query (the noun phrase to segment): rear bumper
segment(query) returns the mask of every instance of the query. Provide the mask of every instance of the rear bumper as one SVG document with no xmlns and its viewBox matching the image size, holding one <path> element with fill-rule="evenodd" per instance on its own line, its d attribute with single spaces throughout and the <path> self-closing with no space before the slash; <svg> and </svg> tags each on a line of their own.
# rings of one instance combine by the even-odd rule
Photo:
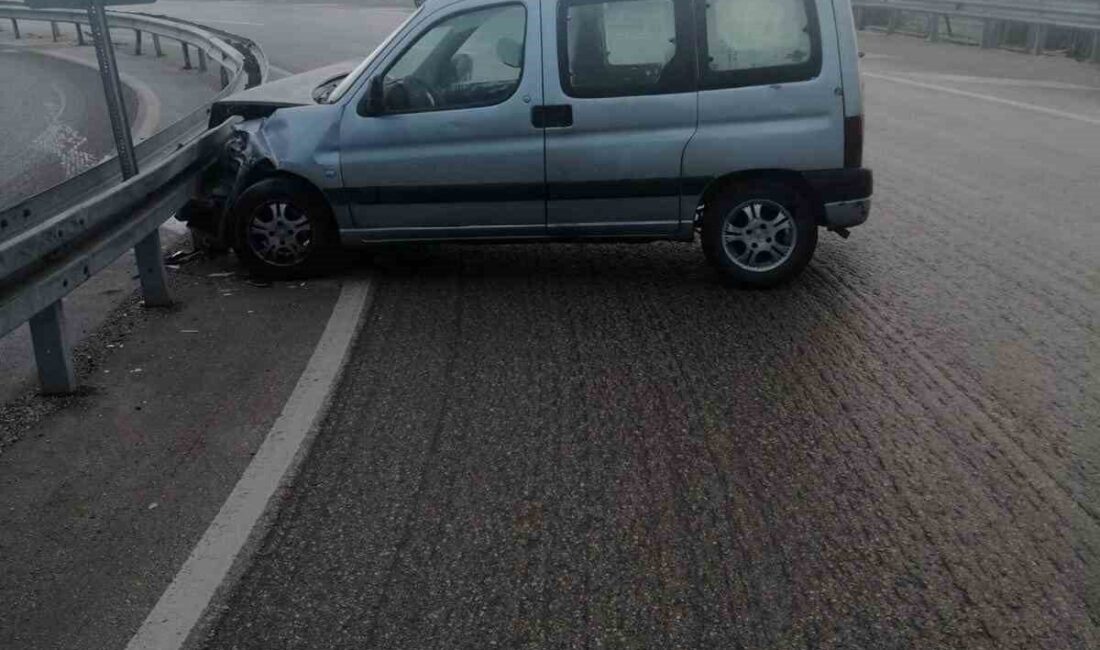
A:
<svg viewBox="0 0 1100 650">
<path fill-rule="evenodd" d="M 805 174 L 805 178 L 817 196 L 823 209 L 821 213 L 822 225 L 828 228 L 850 228 L 866 222 L 869 216 L 873 186 L 873 175 L 870 169 L 852 168 L 810 172 Z"/>
</svg>

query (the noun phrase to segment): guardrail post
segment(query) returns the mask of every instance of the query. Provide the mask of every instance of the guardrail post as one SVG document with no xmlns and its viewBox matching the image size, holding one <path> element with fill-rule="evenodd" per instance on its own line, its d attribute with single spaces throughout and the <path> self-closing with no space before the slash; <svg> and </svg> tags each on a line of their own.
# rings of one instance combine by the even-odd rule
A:
<svg viewBox="0 0 1100 650">
<path fill-rule="evenodd" d="M 198 51 L 199 57 L 199 70 L 202 72 L 206 72 L 208 68 L 206 58 L 206 54 L 205 50 L 201 47 L 195 47 Z"/>
<path fill-rule="evenodd" d="M 862 31 L 865 29 L 866 22 L 865 15 L 865 9 L 862 7 L 854 7 L 854 15 L 855 23 L 857 30 Z"/>
<path fill-rule="evenodd" d="M 183 69 L 188 70 L 192 69 L 192 66 L 190 56 L 189 47 L 187 43 L 181 42 L 183 58 L 184 58 L 184 65 Z"/>
<path fill-rule="evenodd" d="M 1092 33 L 1092 49 L 1091 56 L 1093 61 L 1100 63 L 1100 30 Z"/>
<path fill-rule="evenodd" d="M 153 32 L 152 37 L 155 54 L 158 57 L 162 57 L 164 56 L 161 45 L 159 35 Z"/>
<path fill-rule="evenodd" d="M 84 35 L 82 29 L 81 24 L 77 22 L 78 23 L 74 23 L 76 31 L 78 43 L 79 46 L 84 46 L 85 42 Z"/>
<path fill-rule="evenodd" d="M 56 21 L 50 21 L 52 37 L 53 42 L 57 42 L 60 36 L 59 31 L 58 25 Z"/>
<path fill-rule="evenodd" d="M 76 388 L 76 380 L 68 342 L 62 301 L 59 300 L 31 318 L 30 325 L 32 340 L 42 392 L 46 394 L 61 394 L 73 392 Z"/>
<path fill-rule="evenodd" d="M 225 65 L 226 54 L 223 51 L 222 56 L 222 61 L 220 65 L 220 73 L 221 87 L 222 89 L 226 88 L 229 84 L 229 77 L 227 69 Z"/>
<path fill-rule="evenodd" d="M 939 41 L 939 30 L 940 16 L 937 14 L 929 14 L 927 20 L 927 40 L 930 42 L 935 42 Z"/>
<path fill-rule="evenodd" d="M 172 301 L 168 290 L 166 274 L 163 262 L 159 230 L 155 230 L 137 244 L 134 250 L 144 297 L 145 306 L 152 307 L 160 307 L 172 305 Z"/>
<path fill-rule="evenodd" d="M 888 15 L 887 30 L 887 34 L 893 34 L 897 29 L 901 14 L 900 10 L 890 9 Z"/>
<path fill-rule="evenodd" d="M 142 52 L 142 34 L 141 30 L 134 30 L 135 34 L 135 48 L 134 53 L 136 56 L 140 56 Z"/>
<path fill-rule="evenodd" d="M 14 34 L 16 39 L 20 39 L 21 35 L 18 24 L 17 19 L 11 18 L 12 25 Z"/>
<path fill-rule="evenodd" d="M 1044 25 L 1030 25 L 1028 29 L 1030 50 L 1032 54 L 1038 55 L 1043 53 L 1048 28 Z"/>
<path fill-rule="evenodd" d="M 997 47 L 997 41 L 999 33 L 998 25 L 996 21 L 987 19 L 983 21 L 983 27 L 980 46 L 983 49 L 989 49 Z"/>
</svg>

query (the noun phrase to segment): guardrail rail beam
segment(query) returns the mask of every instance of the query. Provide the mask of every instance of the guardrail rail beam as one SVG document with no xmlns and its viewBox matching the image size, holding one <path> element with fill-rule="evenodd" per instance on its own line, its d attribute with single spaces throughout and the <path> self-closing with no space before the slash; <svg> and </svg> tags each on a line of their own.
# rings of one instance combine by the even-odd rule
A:
<svg viewBox="0 0 1100 650">
<path fill-rule="evenodd" d="M 861 28 L 883 29 L 887 33 L 907 31 L 906 26 L 914 14 L 943 17 L 948 35 L 953 40 L 961 34 L 953 33 L 951 20 L 956 19 L 976 22 L 982 26 L 972 34 L 983 49 L 1007 47 L 1041 55 L 1048 47 L 1066 47 L 1068 42 L 1075 55 L 1100 61 L 1100 55 L 1083 51 L 1089 48 L 1091 38 L 1100 33 L 1100 2 L 1094 0 L 852 0 L 855 22 Z M 936 18 L 929 17 L 927 27 L 922 33 L 931 41 L 943 38 Z M 1057 29 L 1058 43 L 1053 41 Z M 1022 32 L 1023 44 L 1017 40 Z"/>
</svg>

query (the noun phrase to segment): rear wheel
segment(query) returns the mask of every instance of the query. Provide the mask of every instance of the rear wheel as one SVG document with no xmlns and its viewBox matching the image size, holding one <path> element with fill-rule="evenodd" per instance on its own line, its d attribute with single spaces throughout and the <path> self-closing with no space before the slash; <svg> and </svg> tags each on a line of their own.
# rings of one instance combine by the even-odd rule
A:
<svg viewBox="0 0 1100 650">
<path fill-rule="evenodd" d="M 707 205 L 703 220 L 703 248 L 707 259 L 729 281 L 739 286 L 763 288 L 779 285 L 798 275 L 811 259 L 817 245 L 817 228 L 808 201 L 798 192 L 785 184 L 774 181 L 753 181 L 729 186 Z"/>
<path fill-rule="evenodd" d="M 334 252 L 334 231 L 331 213 L 326 203 L 305 183 L 286 178 L 272 178 L 259 181 L 241 194 L 234 207 L 234 248 L 239 258 L 252 273 L 266 278 L 287 279 L 314 274 L 322 270 L 326 261 L 332 258 Z"/>
</svg>

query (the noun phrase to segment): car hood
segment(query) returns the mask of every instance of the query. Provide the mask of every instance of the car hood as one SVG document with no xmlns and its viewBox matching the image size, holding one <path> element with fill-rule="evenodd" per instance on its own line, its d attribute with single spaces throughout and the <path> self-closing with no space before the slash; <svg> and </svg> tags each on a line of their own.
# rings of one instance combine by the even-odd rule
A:
<svg viewBox="0 0 1100 650">
<path fill-rule="evenodd" d="M 233 94 L 223 101 L 235 104 L 263 104 L 280 106 L 307 105 L 317 103 L 312 94 L 318 87 L 342 78 L 354 70 L 359 61 L 352 60 L 338 63 L 293 75 Z"/>
</svg>

